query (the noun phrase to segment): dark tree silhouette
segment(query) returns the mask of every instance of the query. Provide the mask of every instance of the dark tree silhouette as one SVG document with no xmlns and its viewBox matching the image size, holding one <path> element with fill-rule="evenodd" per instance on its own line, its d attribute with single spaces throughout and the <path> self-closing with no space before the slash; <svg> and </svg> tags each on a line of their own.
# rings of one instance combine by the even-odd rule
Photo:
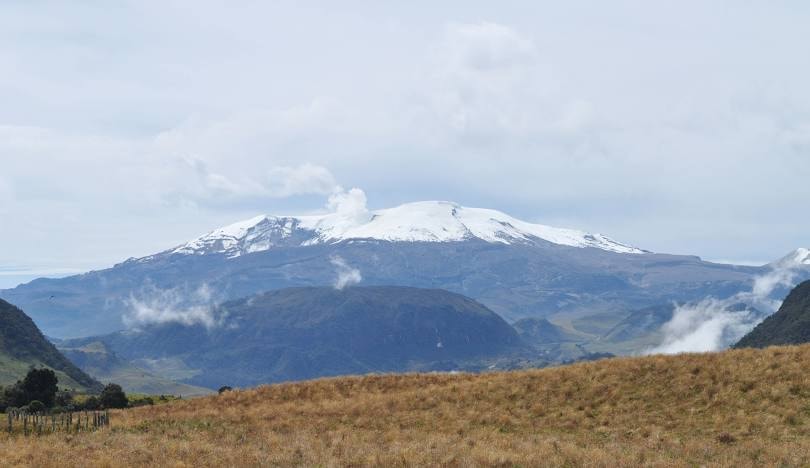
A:
<svg viewBox="0 0 810 468">
<path fill-rule="evenodd" d="M 120 385 L 112 383 L 105 386 L 101 393 L 99 398 L 101 405 L 105 408 L 126 408 L 129 404 L 127 396 Z"/>
<path fill-rule="evenodd" d="M 58 379 L 53 370 L 44 368 L 31 368 L 22 383 L 23 390 L 26 395 L 26 399 L 30 402 L 36 400 L 40 401 L 48 408 L 53 407 L 55 396 L 58 390 Z"/>
<path fill-rule="evenodd" d="M 101 406 L 101 404 L 99 400 L 96 396 L 90 396 L 90 397 L 86 399 L 82 407 L 86 410 L 98 410 Z"/>
</svg>

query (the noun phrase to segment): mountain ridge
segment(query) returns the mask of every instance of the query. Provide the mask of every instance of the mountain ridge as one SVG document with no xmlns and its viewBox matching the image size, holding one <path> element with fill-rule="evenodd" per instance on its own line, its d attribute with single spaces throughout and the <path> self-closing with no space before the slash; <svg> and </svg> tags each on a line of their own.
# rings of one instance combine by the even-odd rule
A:
<svg viewBox="0 0 810 468">
<path fill-rule="evenodd" d="M 563 323 L 583 314 L 608 313 L 623 317 L 628 311 L 672 301 L 687 302 L 711 296 L 723 298 L 750 289 L 755 277 L 766 272 L 768 268 L 717 264 L 702 261 L 697 257 L 650 253 L 641 255 L 616 253 L 597 249 L 562 246 L 546 242 L 505 244 L 473 239 L 459 242 L 423 242 L 349 241 L 327 244 L 284 246 L 231 258 L 226 255 L 173 255 L 168 253 L 118 264 L 114 267 L 59 279 L 39 279 L 0 293 L 25 308 L 48 335 L 60 338 L 72 338 L 108 333 L 128 327 L 123 318 L 133 310 L 133 299 L 148 302 L 158 296 L 170 293 L 185 298 L 200 288 L 215 292 L 215 303 L 288 287 L 329 285 L 335 283 L 339 273 L 332 259 L 341 258 L 349 268 L 359 271 L 363 285 L 395 285 L 443 289 L 462 294 L 482 303 L 509 321 L 525 318 L 548 318 Z M 171 304 L 183 308 L 185 303 Z"/>
<path fill-rule="evenodd" d="M 778 311 L 766 318 L 734 345 L 735 348 L 754 347 L 759 348 L 776 345 L 802 344 L 810 342 L 810 281 L 805 281 L 793 288 L 780 307 Z"/>
<path fill-rule="evenodd" d="M 571 329 L 592 343 L 632 311 L 674 302 L 683 303 L 714 297 L 722 299 L 750 290 L 758 278 L 784 266 L 801 270 L 797 278 L 810 277 L 801 249 L 774 263 L 757 267 L 706 262 L 695 256 L 648 252 L 596 235 L 526 223 L 494 210 L 467 208 L 451 202 L 416 202 L 385 210 L 367 211 L 363 202 L 352 208 L 338 207 L 330 214 L 295 217 L 258 217 L 215 230 L 191 241 L 145 257 L 130 259 L 106 269 L 58 279 L 40 279 L 0 292 L 26 309 L 47 334 L 63 339 L 106 334 L 131 326 L 130 318 L 140 305 L 161 308 L 211 307 L 219 303 L 282 288 L 333 285 L 348 271 L 364 285 L 396 285 L 449 290 L 473 298 L 511 322 L 526 318 L 547 319 Z M 583 326 L 585 317 L 601 316 L 601 329 Z M 197 291 L 210 291 L 212 296 L 200 304 Z M 780 300 L 786 292 L 779 290 L 771 298 Z M 176 297 L 166 304 L 160 300 Z"/>
<path fill-rule="evenodd" d="M 19 308 L 0 298 L 0 384 L 10 384 L 24 377 L 29 366 L 46 366 L 57 372 L 61 387 L 75 387 L 93 390 L 100 390 L 101 384 L 82 371 L 63 355 L 40 331 L 32 319 Z"/>
<path fill-rule="evenodd" d="M 555 244 L 581 248 L 590 247 L 614 252 L 640 254 L 646 251 L 621 243 L 600 234 L 592 234 L 572 229 L 566 229 L 525 222 L 497 210 L 465 207 L 453 202 L 443 201 L 424 201 L 408 203 L 392 208 L 370 211 L 364 209 L 348 212 L 336 212 L 322 215 L 282 216 L 262 215 L 219 228 L 168 251 L 172 254 L 196 255 L 218 253 L 233 257 L 267 250 L 277 245 L 308 245 L 346 241 L 372 240 L 394 242 L 455 242 L 473 239 L 502 243 L 547 241 Z"/>
</svg>

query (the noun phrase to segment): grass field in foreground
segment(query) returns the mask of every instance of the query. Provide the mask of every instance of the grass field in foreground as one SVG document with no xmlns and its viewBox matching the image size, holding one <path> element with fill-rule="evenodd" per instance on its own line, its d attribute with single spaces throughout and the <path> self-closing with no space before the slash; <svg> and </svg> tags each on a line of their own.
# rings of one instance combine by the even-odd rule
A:
<svg viewBox="0 0 810 468">
<path fill-rule="evenodd" d="M 810 465 L 810 345 L 687 355 L 615 359 L 540 370 L 471 375 L 467 374 L 396 375 L 338 378 L 271 386 L 113 413 L 111 430 L 94 433 L 23 438 L 0 436 L 0 460 L 5 464 L 27 464 L 39 466 L 105 466 L 136 465 L 191 466 L 295 465 L 385 465 L 615 466 L 620 465 L 680 466 L 719 465 L 723 466 Z"/>
</svg>

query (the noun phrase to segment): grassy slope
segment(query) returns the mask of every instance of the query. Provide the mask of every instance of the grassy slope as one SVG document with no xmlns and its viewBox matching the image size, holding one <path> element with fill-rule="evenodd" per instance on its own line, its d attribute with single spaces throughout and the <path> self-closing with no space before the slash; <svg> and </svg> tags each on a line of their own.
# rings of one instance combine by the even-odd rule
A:
<svg viewBox="0 0 810 468">
<path fill-rule="evenodd" d="M 47 341 L 35 324 L 23 311 L 11 304 L 0 299 L 0 385 L 9 385 L 24 377 L 31 365 L 49 367 L 57 373 L 60 387 L 64 387 L 82 390 L 100 390 L 102 385 L 83 372 L 61 354 L 51 342 Z"/>
<path fill-rule="evenodd" d="M 126 392 L 156 395 L 162 394 L 186 396 L 199 396 L 214 393 L 212 390 L 176 382 L 154 375 L 136 366 L 129 362 L 119 358 L 100 342 L 92 342 L 80 347 L 72 348 L 62 347 L 58 349 L 91 376 L 104 383 L 114 382 L 122 386 Z"/>
<path fill-rule="evenodd" d="M 487 465 L 610 466 L 625 465 L 696 466 L 708 464 L 725 466 L 800 465 L 810 464 L 810 346 L 731 351 L 712 354 L 617 359 L 539 370 L 476 375 L 420 374 L 326 379 L 304 383 L 279 385 L 115 413 L 112 430 L 87 435 L 17 438 L 7 443 L 0 434 L 0 456 L 4 461 L 41 465 L 227 465 L 347 465 Z"/>
<path fill-rule="evenodd" d="M 23 361 L 0 352 L 0 386 L 9 386 L 24 378 L 31 365 L 48 367 L 52 367 L 38 360 Z M 81 391 L 87 391 L 89 387 L 78 382 L 61 370 L 55 370 L 58 380 L 58 384 L 59 388 L 75 389 Z"/>
<path fill-rule="evenodd" d="M 91 371 L 89 373 L 102 382 L 107 383 L 113 382 L 120 385 L 129 392 L 151 395 L 178 395 L 186 397 L 190 397 L 213 394 L 213 390 L 171 381 L 150 374 L 134 366 L 127 366 L 118 368 L 107 374 L 95 374 Z"/>
</svg>

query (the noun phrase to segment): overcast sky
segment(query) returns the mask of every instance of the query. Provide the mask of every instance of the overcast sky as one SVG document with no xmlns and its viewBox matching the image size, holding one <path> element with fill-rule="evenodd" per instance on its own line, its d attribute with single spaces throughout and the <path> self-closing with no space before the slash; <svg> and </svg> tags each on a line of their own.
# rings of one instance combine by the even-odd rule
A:
<svg viewBox="0 0 810 468">
<path fill-rule="evenodd" d="M 326 210 L 326 198 L 337 189 L 364 189 L 371 210 L 417 200 L 441 199 L 500 210 L 528 221 L 598 232 L 645 249 L 742 262 L 769 261 L 810 242 L 810 27 L 810 3 L 802 1 L 671 1 L 514 2 L 502 1 L 318 2 L 132 1 L 18 1 L 0 4 L 0 288 L 34 276 L 81 271 L 160 251 L 225 224 L 260 214 L 295 214 Z"/>
</svg>

